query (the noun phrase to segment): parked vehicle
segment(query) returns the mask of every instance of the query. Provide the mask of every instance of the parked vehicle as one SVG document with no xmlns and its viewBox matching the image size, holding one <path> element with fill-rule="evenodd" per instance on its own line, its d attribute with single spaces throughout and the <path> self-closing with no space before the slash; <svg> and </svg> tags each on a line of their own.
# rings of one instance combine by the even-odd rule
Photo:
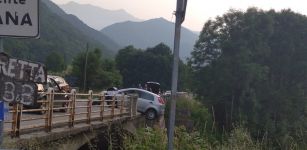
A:
<svg viewBox="0 0 307 150">
<path fill-rule="evenodd" d="M 124 89 L 118 90 L 118 94 L 126 94 L 124 95 L 131 94 L 136 94 L 138 95 L 137 106 L 137 111 L 141 113 L 145 114 L 146 118 L 150 120 L 152 120 L 163 114 L 164 114 L 165 108 L 165 103 L 164 99 L 160 96 L 156 94 L 146 90 L 135 88 L 126 88 L 128 89 Z"/>
<path fill-rule="evenodd" d="M 109 87 L 105 93 L 104 92 L 105 98 L 107 105 L 111 105 L 112 103 L 112 101 L 111 101 L 116 94 L 117 94 L 118 90 L 116 87 L 111 87 L 110 89 Z M 117 104 L 117 100 L 115 103 L 116 108 L 118 105 Z"/>
<path fill-rule="evenodd" d="M 38 102 L 38 101 L 47 99 L 47 93 L 48 88 L 53 88 L 55 93 L 67 93 L 65 89 L 65 88 L 59 86 L 58 82 L 55 81 L 53 77 L 47 76 L 47 83 L 45 84 L 37 84 L 38 90 L 38 94 L 36 100 L 32 105 L 23 105 L 25 109 L 45 109 L 47 104 Z M 57 102 L 57 100 L 61 100 L 61 101 L 70 99 L 69 98 L 69 96 L 64 94 L 60 95 L 54 95 L 54 102 L 53 104 L 54 108 L 59 107 L 67 107 L 69 103 L 65 102 Z M 64 109 L 64 108 L 59 111 L 64 112 L 68 109 Z M 47 111 L 40 111 L 38 112 L 42 114 L 46 112 Z"/>
<path fill-rule="evenodd" d="M 152 92 L 156 94 L 160 94 L 161 89 L 160 88 L 160 83 L 156 82 L 146 82 L 145 85 L 145 90 Z"/>
<path fill-rule="evenodd" d="M 63 77 L 57 76 L 49 75 L 46 77 L 51 78 L 58 84 L 58 85 L 61 89 L 62 90 L 66 92 L 70 92 L 71 89 L 69 85 L 65 80 Z"/>
</svg>

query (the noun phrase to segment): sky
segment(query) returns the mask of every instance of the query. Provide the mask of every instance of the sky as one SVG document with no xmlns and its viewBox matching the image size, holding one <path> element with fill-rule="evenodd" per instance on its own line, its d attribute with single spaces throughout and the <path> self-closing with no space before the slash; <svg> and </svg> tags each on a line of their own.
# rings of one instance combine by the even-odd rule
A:
<svg viewBox="0 0 307 150">
<path fill-rule="evenodd" d="M 186 15 L 186 19 L 182 25 L 194 31 L 201 31 L 204 24 L 208 19 L 213 19 L 217 16 L 226 13 L 230 9 L 235 9 L 244 11 L 250 7 L 257 7 L 265 10 L 274 9 L 276 10 L 287 9 L 289 8 L 295 12 L 307 15 L 307 1 L 301 0 L 210 0 L 212 1 L 204 0 L 188 0 Z M 51 0 L 58 4 L 64 4 L 70 1 L 74 1 L 81 4 L 90 4 L 101 7 L 105 9 L 114 10 L 123 9 L 134 16 L 140 19 L 144 20 L 162 17 L 168 20 L 174 22 L 176 17 L 173 14 L 176 8 L 176 4 L 177 0 Z"/>
</svg>

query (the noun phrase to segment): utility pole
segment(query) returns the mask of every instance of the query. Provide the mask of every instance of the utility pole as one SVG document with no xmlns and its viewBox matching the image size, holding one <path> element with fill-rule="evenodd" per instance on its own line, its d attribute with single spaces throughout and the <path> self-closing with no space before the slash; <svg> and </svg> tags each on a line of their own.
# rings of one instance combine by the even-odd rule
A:
<svg viewBox="0 0 307 150">
<path fill-rule="evenodd" d="M 86 47 L 86 55 L 85 60 L 84 73 L 84 78 L 83 89 L 84 93 L 86 89 L 85 90 L 86 86 L 86 80 L 87 76 L 86 78 L 87 74 L 87 66 L 88 52 L 89 46 L 87 42 Z"/>
<path fill-rule="evenodd" d="M 175 14 L 176 18 L 175 26 L 174 45 L 173 58 L 173 62 L 172 81 L 171 104 L 169 117 L 168 136 L 168 150 L 173 150 L 174 131 L 175 125 L 175 119 L 176 105 L 177 95 L 178 77 L 179 51 L 180 41 L 181 25 L 183 22 L 185 18 L 186 7 L 187 5 L 187 0 L 177 0 L 177 5 Z"/>
</svg>

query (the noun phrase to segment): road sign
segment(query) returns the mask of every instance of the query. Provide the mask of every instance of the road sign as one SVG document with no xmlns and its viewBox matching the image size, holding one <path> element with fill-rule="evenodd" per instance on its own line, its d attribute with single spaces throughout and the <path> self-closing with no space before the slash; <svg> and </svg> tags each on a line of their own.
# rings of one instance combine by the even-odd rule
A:
<svg viewBox="0 0 307 150">
<path fill-rule="evenodd" d="M 28 61 L 24 60 L 17 59 L 9 57 L 8 55 L 4 53 L 0 53 L 0 75 L 5 75 L 3 76 L 8 77 L 18 81 L 29 82 L 42 83 L 46 83 L 47 77 L 46 67 L 42 64 Z"/>
<path fill-rule="evenodd" d="M 35 100 L 37 97 L 37 85 L 33 82 L 22 82 L 13 80 L 9 78 L 3 77 L 0 80 L 0 99 L 10 103 L 21 103 L 25 105 L 33 105 Z"/>
<path fill-rule="evenodd" d="M 12 102 L 21 103 L 27 105 L 32 105 L 36 99 L 37 91 L 37 87 L 36 83 L 40 83 L 44 84 L 47 80 L 47 74 L 45 66 L 43 64 L 31 62 L 29 61 L 12 58 L 8 56 L 8 55 L 4 53 L 0 53 L 0 100 L 3 100 L 7 102 Z"/>
<path fill-rule="evenodd" d="M 39 0 L 0 0 L 0 36 L 17 37 L 38 37 L 39 35 Z"/>
</svg>

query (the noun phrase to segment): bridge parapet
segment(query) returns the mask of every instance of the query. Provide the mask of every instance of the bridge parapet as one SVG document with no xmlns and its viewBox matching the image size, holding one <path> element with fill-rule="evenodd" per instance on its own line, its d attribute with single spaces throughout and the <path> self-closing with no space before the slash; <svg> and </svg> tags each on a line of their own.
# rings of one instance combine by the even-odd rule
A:
<svg viewBox="0 0 307 150">
<path fill-rule="evenodd" d="M 41 107 L 34 109 L 23 109 L 27 107 L 22 104 L 16 103 L 11 106 L 9 116 L 10 120 L 5 120 L 5 132 L 13 138 L 18 137 L 23 134 L 27 134 L 35 132 L 42 132 L 49 133 L 58 128 L 68 127 L 70 129 L 74 128 L 78 124 L 85 124 L 92 125 L 93 120 L 97 125 L 97 121 L 102 123 L 111 122 L 115 120 L 126 118 L 132 118 L 138 115 L 136 107 L 137 97 L 136 95 L 113 95 L 112 100 L 106 100 L 104 93 L 94 93 L 92 90 L 87 93 L 78 93 L 74 90 L 69 93 L 55 93 L 51 87 L 46 93 L 40 93 L 45 95 L 43 99 L 37 101 L 36 105 Z M 42 114 L 32 114 L 38 112 Z"/>
</svg>

